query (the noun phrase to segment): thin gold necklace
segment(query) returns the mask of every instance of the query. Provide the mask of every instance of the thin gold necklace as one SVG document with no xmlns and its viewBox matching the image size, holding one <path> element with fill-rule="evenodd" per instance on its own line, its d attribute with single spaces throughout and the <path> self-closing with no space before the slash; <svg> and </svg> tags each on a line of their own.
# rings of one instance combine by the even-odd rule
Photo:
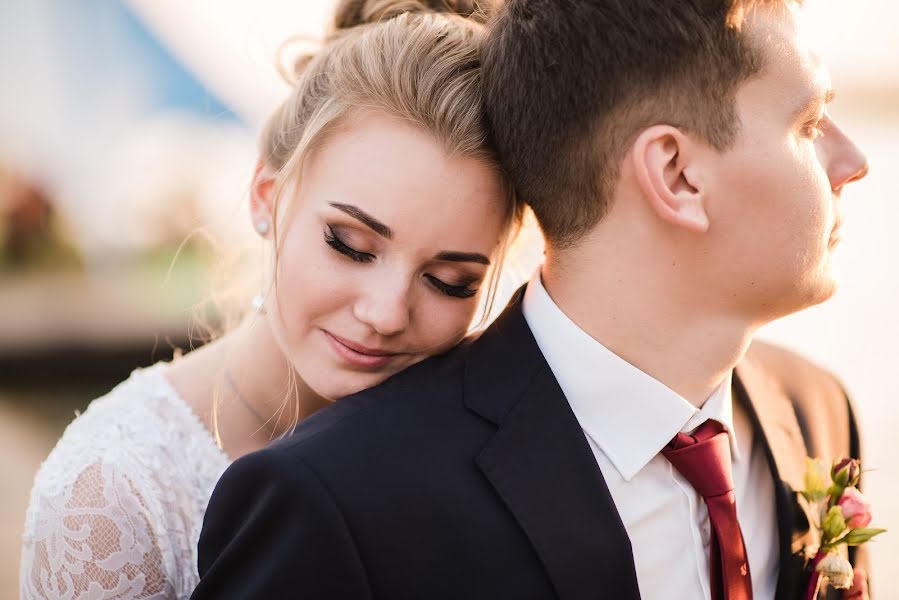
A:
<svg viewBox="0 0 899 600">
<path fill-rule="evenodd" d="M 269 426 L 269 421 L 263 418 L 242 395 L 239 391 L 236 384 L 231 376 L 230 371 L 226 369 L 224 373 L 225 379 L 233 395 L 260 423 L 264 428 L 269 430 L 274 429 Z"/>
</svg>

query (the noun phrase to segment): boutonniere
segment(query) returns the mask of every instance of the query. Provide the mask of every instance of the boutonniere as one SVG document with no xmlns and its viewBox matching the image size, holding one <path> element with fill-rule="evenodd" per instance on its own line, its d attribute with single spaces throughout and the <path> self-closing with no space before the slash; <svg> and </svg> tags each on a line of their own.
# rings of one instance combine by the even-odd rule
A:
<svg viewBox="0 0 899 600">
<path fill-rule="evenodd" d="M 818 522 L 812 524 L 820 531 L 820 544 L 811 560 L 812 570 L 806 600 L 817 598 L 819 590 L 828 585 L 838 589 L 847 589 L 852 586 L 854 575 L 852 566 L 841 551 L 841 546 L 858 546 L 887 530 L 868 527 L 872 519 L 870 504 L 857 488 L 861 471 L 860 462 L 854 459 L 843 459 L 834 463 L 830 470 L 820 459 L 806 458 L 805 488 L 801 493 L 809 503 Z"/>
</svg>

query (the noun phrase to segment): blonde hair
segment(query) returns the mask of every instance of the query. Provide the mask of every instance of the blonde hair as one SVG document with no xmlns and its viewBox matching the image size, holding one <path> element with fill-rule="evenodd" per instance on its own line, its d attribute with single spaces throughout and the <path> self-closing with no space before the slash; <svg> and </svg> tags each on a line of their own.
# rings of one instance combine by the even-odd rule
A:
<svg viewBox="0 0 899 600">
<path fill-rule="evenodd" d="M 495 298 L 505 255 L 521 224 L 523 212 L 493 150 L 483 110 L 480 51 L 491 4 L 484 0 L 342 0 L 337 6 L 332 29 L 319 50 L 296 59 L 288 78 L 294 81 L 290 95 L 267 120 L 259 140 L 260 160 L 274 172 L 273 273 L 277 273 L 280 246 L 279 217 L 288 213 L 280 203 L 297 187 L 305 161 L 333 133 L 361 111 L 379 112 L 410 123 L 431 134 L 449 156 L 473 158 L 494 167 L 502 177 L 506 207 L 506 229 L 497 252 L 497 259 L 489 274 L 480 317 L 468 330 L 486 325 Z M 285 388 L 286 396 L 298 386 L 292 370 Z M 216 408 L 213 409 L 213 431 L 221 447 Z M 288 404 L 285 400 L 276 415 L 276 426 Z M 288 416 L 288 424 L 296 424 L 298 414 Z M 277 289 L 277 277 L 272 278 L 272 286 Z"/>
<path fill-rule="evenodd" d="M 491 6 L 488 2 L 467 0 L 344 0 L 337 6 L 331 32 L 318 52 L 301 56 L 293 66 L 295 82 L 291 94 L 268 119 L 260 137 L 260 159 L 275 172 L 274 262 L 276 267 L 280 244 L 278 223 L 279 203 L 298 182 L 305 159 L 353 115 L 365 110 L 383 113 L 413 124 L 432 134 L 448 155 L 478 159 L 503 172 L 489 139 L 487 122 L 483 112 L 480 51 Z M 476 326 L 484 326 L 495 296 L 503 256 L 520 223 L 522 211 L 508 182 L 503 176 L 507 214 L 507 230 L 498 252 L 497 266 L 490 271 L 484 311 Z"/>
</svg>

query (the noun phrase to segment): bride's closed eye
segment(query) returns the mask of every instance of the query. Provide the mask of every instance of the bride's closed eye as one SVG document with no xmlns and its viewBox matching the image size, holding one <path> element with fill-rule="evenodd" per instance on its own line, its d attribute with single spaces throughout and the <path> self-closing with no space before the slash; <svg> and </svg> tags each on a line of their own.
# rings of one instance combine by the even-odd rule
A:
<svg viewBox="0 0 899 600">
<path fill-rule="evenodd" d="M 351 247 L 337 234 L 332 226 L 328 225 L 324 235 L 326 243 L 333 249 L 343 255 L 348 257 L 356 262 L 363 263 L 369 263 L 375 260 L 376 257 L 372 254 L 359 251 Z"/>
<path fill-rule="evenodd" d="M 324 238 L 327 245 L 340 254 L 347 257 L 355 262 L 364 264 L 373 262 L 377 257 L 373 254 L 356 250 L 343 240 L 330 224 L 324 232 Z M 474 296 L 478 290 L 471 287 L 478 280 L 471 280 L 458 285 L 449 284 L 434 276 L 426 273 L 423 277 L 438 291 L 450 297 L 465 299 Z"/>
<path fill-rule="evenodd" d="M 424 276 L 433 286 L 446 295 L 458 298 L 469 298 L 475 295 L 478 290 L 470 287 L 474 282 L 473 281 L 462 285 L 450 285 L 435 277 L 429 274 L 425 274 Z"/>
</svg>

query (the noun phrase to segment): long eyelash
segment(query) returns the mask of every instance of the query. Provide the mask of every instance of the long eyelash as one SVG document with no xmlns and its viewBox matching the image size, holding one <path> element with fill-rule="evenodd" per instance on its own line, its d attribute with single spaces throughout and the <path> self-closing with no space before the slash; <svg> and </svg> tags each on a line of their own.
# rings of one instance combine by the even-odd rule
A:
<svg viewBox="0 0 899 600">
<path fill-rule="evenodd" d="M 324 236 L 326 242 L 331 248 L 357 262 L 362 263 L 368 263 L 374 261 L 376 257 L 372 254 L 360 252 L 352 248 L 340 239 L 331 226 L 327 226 Z M 431 275 L 427 274 L 425 276 L 430 283 L 441 292 L 449 296 L 463 299 L 472 297 L 479 291 L 466 286 L 458 286 L 450 285 Z"/>
<path fill-rule="evenodd" d="M 376 257 L 370 254 L 357 251 L 349 246 L 341 240 L 329 224 L 324 234 L 325 241 L 331 248 L 356 262 L 363 263 L 368 263 L 373 261 Z"/>
<path fill-rule="evenodd" d="M 432 275 L 426 274 L 425 276 L 433 286 L 446 295 L 458 298 L 469 298 L 473 296 L 477 293 L 477 289 L 472 289 L 466 286 L 455 286 L 447 284 Z"/>
</svg>

